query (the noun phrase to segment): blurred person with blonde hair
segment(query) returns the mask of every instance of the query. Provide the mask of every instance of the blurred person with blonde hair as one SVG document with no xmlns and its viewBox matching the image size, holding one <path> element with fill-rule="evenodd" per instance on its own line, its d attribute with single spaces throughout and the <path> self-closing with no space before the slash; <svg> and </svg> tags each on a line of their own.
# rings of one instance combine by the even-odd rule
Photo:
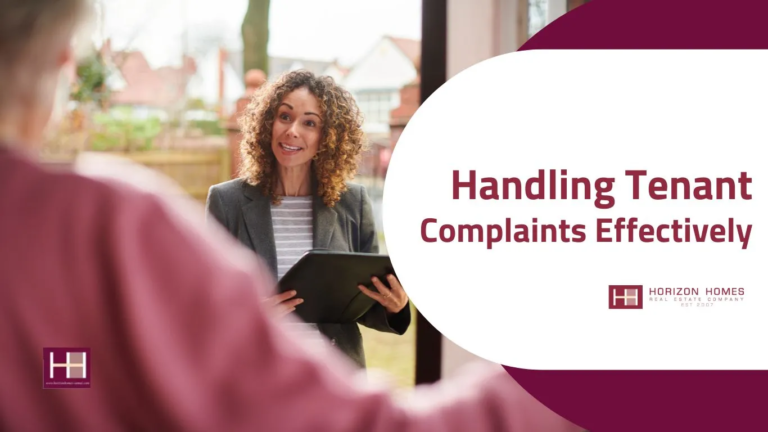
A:
<svg viewBox="0 0 768 432">
<path fill-rule="evenodd" d="M 90 6 L 86 0 L 0 0 L 0 195 L 4 199 L 0 219 L 0 344 L 3 379 L 0 389 L 0 430 L 106 430 L 423 431 L 574 431 L 579 429 L 541 405 L 516 384 L 500 367 L 476 371 L 460 380 L 419 388 L 405 401 L 395 400 L 390 392 L 352 377 L 351 366 L 333 349 L 320 356 L 306 349 L 277 325 L 260 300 L 274 284 L 269 272 L 254 255 L 217 227 L 205 231 L 203 222 L 181 217 L 172 205 L 152 194 L 117 182 L 98 180 L 69 172 L 49 172 L 28 154 L 39 141 L 53 108 L 56 83 L 62 67 L 73 59 L 70 41 L 79 19 L 87 14 Z M 41 389 L 45 347 L 89 347 L 90 388 L 47 390 Z"/>
</svg>

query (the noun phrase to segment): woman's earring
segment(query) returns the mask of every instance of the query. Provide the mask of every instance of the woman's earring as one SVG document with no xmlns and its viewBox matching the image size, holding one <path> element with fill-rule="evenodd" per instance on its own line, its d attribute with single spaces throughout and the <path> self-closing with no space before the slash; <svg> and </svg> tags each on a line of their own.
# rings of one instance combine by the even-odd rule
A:
<svg viewBox="0 0 768 432">
<path fill-rule="evenodd" d="M 318 158 L 318 154 L 316 153 L 313 157 L 312 159 L 316 161 Z"/>
</svg>

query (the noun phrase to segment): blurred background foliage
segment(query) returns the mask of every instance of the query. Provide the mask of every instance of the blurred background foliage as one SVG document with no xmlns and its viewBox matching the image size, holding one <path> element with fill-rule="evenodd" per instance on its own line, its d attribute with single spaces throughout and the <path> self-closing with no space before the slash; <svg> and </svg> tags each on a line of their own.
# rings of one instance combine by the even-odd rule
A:
<svg viewBox="0 0 768 432">
<path fill-rule="evenodd" d="M 70 99 L 81 104 L 85 104 L 92 103 L 102 108 L 109 97 L 109 91 L 106 85 L 108 74 L 108 69 L 100 53 L 94 50 L 94 53 L 82 59 L 77 66 L 77 80 L 71 92 Z"/>
<path fill-rule="evenodd" d="M 127 151 L 148 150 L 152 148 L 154 139 L 162 132 L 163 128 L 161 120 L 155 117 L 143 118 L 137 118 L 130 107 L 119 107 L 107 112 L 98 112 L 93 115 L 94 130 L 91 135 L 91 149 L 100 151 L 113 150 Z"/>
</svg>

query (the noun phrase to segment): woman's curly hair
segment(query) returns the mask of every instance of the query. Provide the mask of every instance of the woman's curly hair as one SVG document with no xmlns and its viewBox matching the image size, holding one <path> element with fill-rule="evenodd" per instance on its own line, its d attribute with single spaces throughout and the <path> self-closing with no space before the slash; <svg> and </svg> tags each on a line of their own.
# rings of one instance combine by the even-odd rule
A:
<svg viewBox="0 0 768 432">
<path fill-rule="evenodd" d="M 365 135 L 362 129 L 362 116 L 352 95 L 335 83 L 332 77 L 316 76 L 305 69 L 284 74 L 274 83 L 264 85 L 253 97 L 239 120 L 243 136 L 240 144 L 241 160 L 239 175 L 252 185 L 260 185 L 265 196 L 271 196 L 273 204 L 279 204 L 281 199 L 276 190 L 277 179 L 276 158 L 271 148 L 273 126 L 279 105 L 285 96 L 297 89 L 306 88 L 318 99 L 323 120 L 321 139 L 317 155 L 312 162 L 312 173 L 315 178 L 318 194 L 327 206 L 333 207 L 347 189 L 346 181 L 356 172 L 360 155 L 367 145 Z"/>
</svg>

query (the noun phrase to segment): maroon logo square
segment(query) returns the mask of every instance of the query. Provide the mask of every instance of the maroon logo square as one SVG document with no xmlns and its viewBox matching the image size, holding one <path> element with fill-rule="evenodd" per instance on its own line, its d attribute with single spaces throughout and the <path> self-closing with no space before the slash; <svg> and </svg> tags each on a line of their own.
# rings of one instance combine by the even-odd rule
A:
<svg viewBox="0 0 768 432">
<path fill-rule="evenodd" d="M 44 348 L 43 353 L 44 366 L 43 375 L 43 389 L 66 388 L 90 388 L 91 378 L 91 366 L 92 362 L 90 348 Z"/>
<path fill-rule="evenodd" d="M 643 309 L 643 292 L 642 285 L 609 285 L 609 309 Z"/>
</svg>

